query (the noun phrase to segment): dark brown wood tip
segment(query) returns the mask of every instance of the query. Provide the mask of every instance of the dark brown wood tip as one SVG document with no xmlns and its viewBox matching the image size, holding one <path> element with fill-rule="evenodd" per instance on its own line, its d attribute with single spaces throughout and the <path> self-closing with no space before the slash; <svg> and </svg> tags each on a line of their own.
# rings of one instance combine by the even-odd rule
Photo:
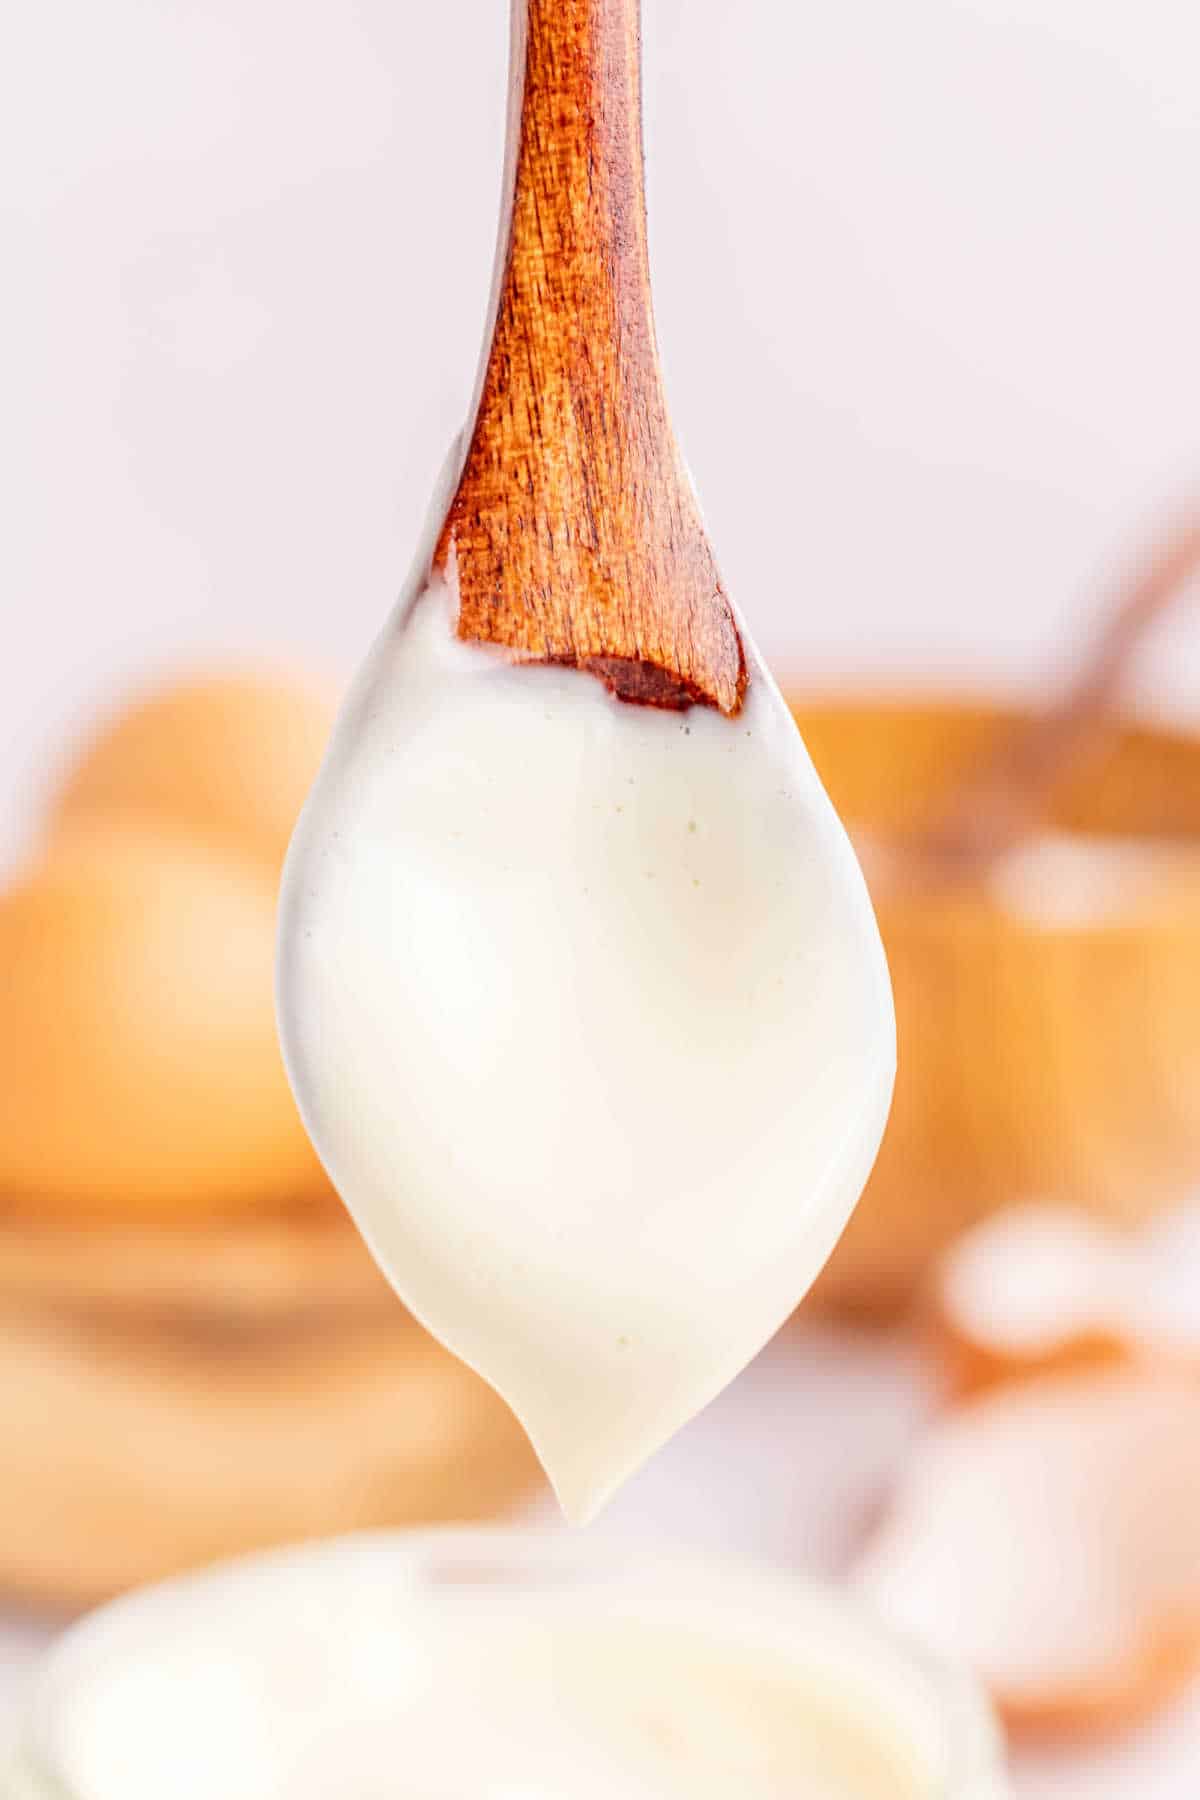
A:
<svg viewBox="0 0 1200 1800">
<path fill-rule="evenodd" d="M 501 223 L 490 329 L 462 471 L 435 550 L 434 563 L 458 591 L 460 638 L 510 650 L 517 660 L 571 665 L 598 677 L 623 701 L 676 709 L 702 703 L 734 716 L 744 700 L 749 672 L 738 623 L 724 591 L 668 417 L 654 332 L 646 241 L 641 138 L 639 0 L 514 0 L 506 201 Z"/>
</svg>

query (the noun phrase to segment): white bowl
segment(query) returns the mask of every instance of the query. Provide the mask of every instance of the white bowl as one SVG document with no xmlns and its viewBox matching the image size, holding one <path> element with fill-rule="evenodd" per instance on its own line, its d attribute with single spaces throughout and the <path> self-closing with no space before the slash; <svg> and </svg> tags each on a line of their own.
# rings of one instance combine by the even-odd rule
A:
<svg viewBox="0 0 1200 1800">
<path fill-rule="evenodd" d="M 410 1794 L 417 1800 L 559 1800 L 565 1771 L 572 1799 L 726 1795 L 756 1800 L 1002 1800 L 1008 1791 L 993 1716 L 970 1680 L 902 1646 L 844 1595 L 764 1568 L 642 1551 L 625 1555 L 576 1533 L 451 1530 L 345 1538 L 227 1564 L 120 1599 L 66 1633 L 40 1672 L 3 1792 L 7 1800 L 303 1800 L 374 1800 Z M 629 1745 L 653 1744 L 649 1782 L 629 1781 Z"/>
</svg>

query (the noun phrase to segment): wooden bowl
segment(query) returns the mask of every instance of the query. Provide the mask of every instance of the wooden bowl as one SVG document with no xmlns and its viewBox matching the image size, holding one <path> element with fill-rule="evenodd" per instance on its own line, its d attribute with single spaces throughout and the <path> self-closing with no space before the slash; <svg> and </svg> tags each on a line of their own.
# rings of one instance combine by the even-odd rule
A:
<svg viewBox="0 0 1200 1800">
<path fill-rule="evenodd" d="M 422 1331 L 386 1287 L 350 1225 L 340 1218 L 297 1219 L 233 1228 L 35 1227 L 9 1219 L 0 1232 L 0 1418 L 6 1446 L 0 1494 L 0 1590 L 34 1601 L 77 1608 L 144 1581 L 235 1552 L 344 1529 L 491 1518 L 509 1509 L 539 1483 L 536 1461 L 515 1418 L 492 1390 Z"/>
<path fill-rule="evenodd" d="M 867 870 L 892 971 L 898 1020 L 899 1068 L 894 1109 L 875 1171 L 820 1290 L 831 1304 L 872 1313 L 891 1312 L 910 1298 L 939 1249 L 970 1223 L 1013 1199 L 1049 1195 L 1079 1203 L 1115 1223 L 1136 1223 L 1200 1184 L 1200 739 L 1176 732 L 1120 723 L 1097 753 L 1060 788 L 1047 821 L 1050 828 L 1180 845 L 1117 913 L 1078 919 L 1030 918 L 1002 903 L 991 886 L 931 890 Z M 917 828 L 1022 714 L 993 706 L 917 700 L 792 703 L 814 761 L 852 834 L 882 841 Z"/>
</svg>

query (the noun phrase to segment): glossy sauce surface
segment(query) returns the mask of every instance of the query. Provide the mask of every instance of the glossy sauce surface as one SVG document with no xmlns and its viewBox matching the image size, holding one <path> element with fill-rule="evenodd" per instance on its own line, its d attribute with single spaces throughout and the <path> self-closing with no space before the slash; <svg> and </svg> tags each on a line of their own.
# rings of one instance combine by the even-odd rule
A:
<svg viewBox="0 0 1200 1800">
<path fill-rule="evenodd" d="M 588 1518 L 621 1480 L 734 1376 L 784 1320 L 818 1274 L 861 1191 L 883 1130 L 894 1073 L 894 1025 L 885 959 L 859 867 L 775 685 L 755 663 L 744 709 L 733 720 L 701 705 L 680 713 L 620 702 L 578 670 L 523 666 L 455 637 L 454 593 L 438 579 L 409 589 L 347 701 L 289 854 L 280 915 L 279 1018 L 290 1075 L 318 1151 L 396 1291 L 429 1327 L 495 1385 L 521 1417 L 571 1517 Z"/>
</svg>

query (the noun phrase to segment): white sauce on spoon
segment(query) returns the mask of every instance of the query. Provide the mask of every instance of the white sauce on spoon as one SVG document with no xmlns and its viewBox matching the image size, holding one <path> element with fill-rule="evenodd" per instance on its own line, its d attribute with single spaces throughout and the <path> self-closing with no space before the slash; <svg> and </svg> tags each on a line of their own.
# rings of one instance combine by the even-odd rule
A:
<svg viewBox="0 0 1200 1800">
<path fill-rule="evenodd" d="M 454 637 L 454 595 L 440 582 L 421 588 L 429 550 L 346 704 L 289 854 L 281 905 L 280 1024 L 289 1071 L 313 1141 L 381 1265 L 412 1312 L 497 1387 L 523 1421 L 569 1515 L 579 1521 L 748 1362 L 804 1295 L 834 1246 L 871 1168 L 887 1115 L 894 1072 L 894 1022 L 885 959 L 859 867 L 775 685 L 754 660 L 745 710 L 732 721 L 703 706 L 676 714 L 619 702 L 579 671 L 517 666 Z"/>
</svg>

